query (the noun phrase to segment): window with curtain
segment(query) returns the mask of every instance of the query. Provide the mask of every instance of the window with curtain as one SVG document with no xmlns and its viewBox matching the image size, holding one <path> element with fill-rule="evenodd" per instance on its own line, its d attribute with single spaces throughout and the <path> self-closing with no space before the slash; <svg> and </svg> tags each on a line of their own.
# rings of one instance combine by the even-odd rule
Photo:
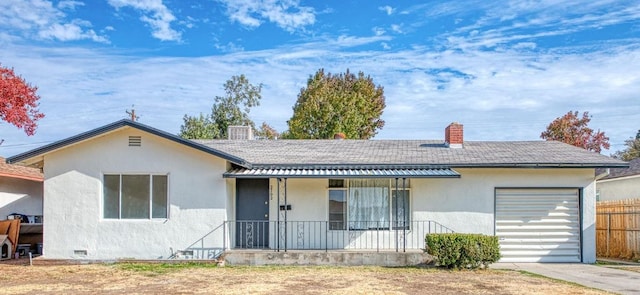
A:
<svg viewBox="0 0 640 295">
<path fill-rule="evenodd" d="M 345 230 L 396 229 L 409 228 L 411 216 L 409 182 L 407 178 L 403 189 L 401 179 L 396 190 L 395 179 L 352 179 L 347 182 L 343 180 L 329 179 L 329 225 L 331 230 Z"/>
<path fill-rule="evenodd" d="M 349 182 L 348 217 L 348 221 L 349 229 L 359 230 L 368 229 L 388 228 L 390 219 L 389 213 L 390 209 L 389 194 L 389 179 L 356 179 Z"/>
<path fill-rule="evenodd" d="M 105 174 L 103 183 L 104 193 L 104 198 L 103 203 L 104 211 L 103 215 L 105 219 L 136 219 L 167 218 L 168 214 L 168 198 L 167 175 L 135 175 Z"/>
</svg>

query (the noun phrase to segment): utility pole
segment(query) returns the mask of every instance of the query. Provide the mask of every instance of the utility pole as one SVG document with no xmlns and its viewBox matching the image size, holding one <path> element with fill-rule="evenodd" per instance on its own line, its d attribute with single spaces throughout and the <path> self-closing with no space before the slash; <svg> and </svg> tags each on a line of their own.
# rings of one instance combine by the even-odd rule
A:
<svg viewBox="0 0 640 295">
<path fill-rule="evenodd" d="M 139 119 L 139 115 L 138 117 L 135 112 L 134 105 L 132 105 L 132 107 L 131 111 L 127 110 L 126 111 L 127 114 L 130 115 L 130 119 L 133 121 L 137 121 Z"/>
</svg>

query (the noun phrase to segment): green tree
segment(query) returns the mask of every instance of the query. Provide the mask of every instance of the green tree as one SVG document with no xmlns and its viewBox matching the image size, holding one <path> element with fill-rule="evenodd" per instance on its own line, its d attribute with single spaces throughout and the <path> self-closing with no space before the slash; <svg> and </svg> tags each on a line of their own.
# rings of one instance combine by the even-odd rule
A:
<svg viewBox="0 0 640 295">
<path fill-rule="evenodd" d="M 208 116 L 193 117 L 186 115 L 183 117 L 184 123 L 181 127 L 179 136 L 190 139 L 222 139 L 227 138 L 227 130 L 229 126 L 238 125 L 248 125 L 255 129 L 255 124 L 249 117 L 249 113 L 252 107 L 259 106 L 261 97 L 262 84 L 256 85 L 251 84 L 243 74 L 239 76 L 233 76 L 224 84 L 225 96 L 216 96 L 212 108 L 212 113 Z"/>
<path fill-rule="evenodd" d="M 625 150 L 619 151 L 613 154 L 613 157 L 626 161 L 630 161 L 637 158 L 640 158 L 640 131 L 639 129 L 635 137 L 636 138 L 630 138 L 624 142 L 626 146 L 627 146 Z"/>
<path fill-rule="evenodd" d="M 362 71 L 356 75 L 348 71 L 336 75 L 325 73 L 324 69 L 320 69 L 308 79 L 307 86 L 301 89 L 296 102 L 293 108 L 294 114 L 288 122 L 289 129 L 286 133 L 287 138 L 306 139 L 331 139 L 335 133 L 344 133 L 349 139 L 370 139 L 383 127 L 385 122 L 380 118 L 385 107 L 385 100 L 383 87 L 375 84 L 370 76 L 365 76 Z"/>
<path fill-rule="evenodd" d="M 259 129 L 256 132 L 256 136 L 261 139 L 276 139 L 280 137 L 280 133 L 274 128 L 265 122 L 263 122 Z"/>
<path fill-rule="evenodd" d="M 214 125 L 211 123 L 210 116 L 200 113 L 199 117 L 184 115 L 183 120 L 184 122 L 181 128 L 179 135 L 184 138 L 191 139 L 209 139 L 216 138 Z"/>
<path fill-rule="evenodd" d="M 570 111 L 561 117 L 559 117 L 550 123 L 545 131 L 541 133 L 541 138 L 547 140 L 552 140 L 559 141 L 599 153 L 601 152 L 602 148 L 607 149 L 610 147 L 609 140 L 605 133 L 600 131 L 594 132 L 595 131 L 587 126 L 591 120 L 591 116 L 585 111 L 580 119 L 578 110 L 574 112 Z"/>
</svg>

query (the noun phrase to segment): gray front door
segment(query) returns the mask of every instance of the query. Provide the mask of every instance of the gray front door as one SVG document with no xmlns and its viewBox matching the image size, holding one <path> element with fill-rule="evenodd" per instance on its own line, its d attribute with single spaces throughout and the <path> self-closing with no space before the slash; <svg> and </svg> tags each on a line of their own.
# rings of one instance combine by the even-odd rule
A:
<svg viewBox="0 0 640 295">
<path fill-rule="evenodd" d="M 269 179 L 236 179 L 236 247 L 243 248 L 268 248 L 269 236 L 269 224 L 268 220 L 269 206 Z"/>
</svg>

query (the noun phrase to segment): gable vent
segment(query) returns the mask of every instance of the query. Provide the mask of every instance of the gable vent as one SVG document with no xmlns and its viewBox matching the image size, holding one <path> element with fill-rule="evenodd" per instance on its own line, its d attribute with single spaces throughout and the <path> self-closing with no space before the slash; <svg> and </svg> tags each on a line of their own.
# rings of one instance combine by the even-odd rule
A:
<svg viewBox="0 0 640 295">
<path fill-rule="evenodd" d="M 141 136 L 129 136 L 129 146 L 137 146 L 137 147 L 141 146 Z"/>
</svg>

